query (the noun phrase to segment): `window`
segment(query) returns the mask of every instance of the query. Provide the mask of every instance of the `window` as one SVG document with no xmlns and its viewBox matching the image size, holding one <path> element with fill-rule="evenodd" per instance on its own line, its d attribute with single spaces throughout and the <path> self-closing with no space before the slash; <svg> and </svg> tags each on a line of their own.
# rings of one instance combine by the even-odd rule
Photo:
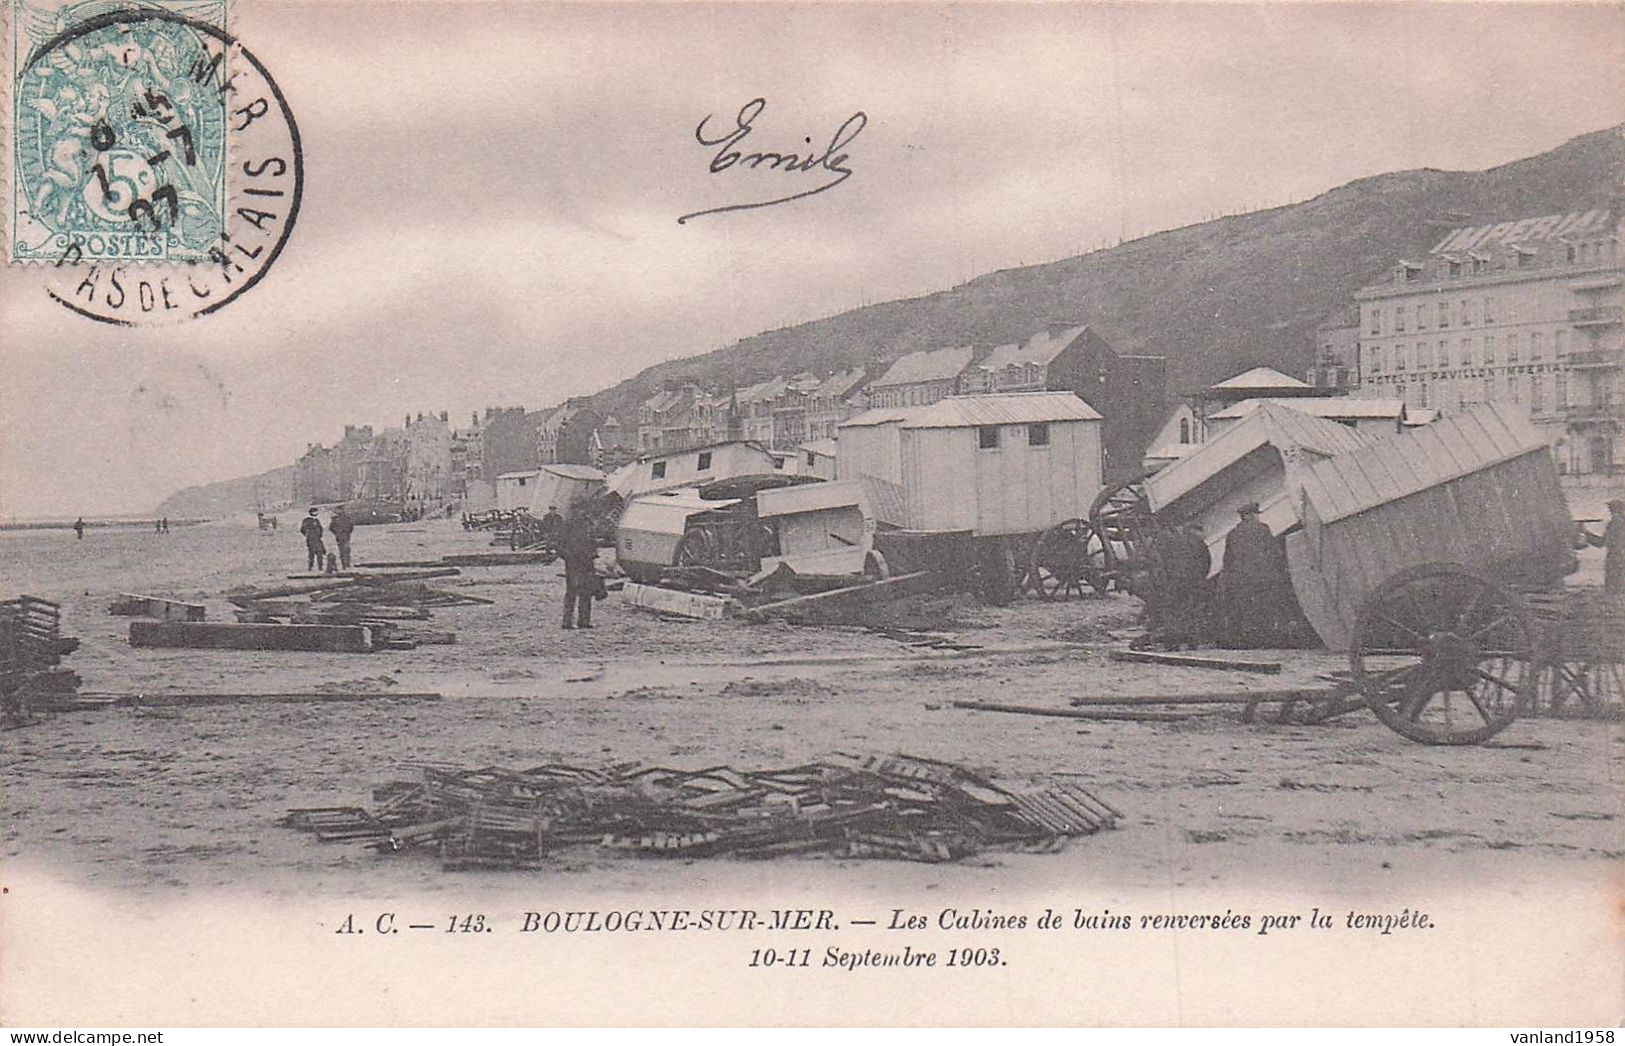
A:
<svg viewBox="0 0 1625 1046">
<path fill-rule="evenodd" d="M 1179 443 L 1188 445 L 1191 441 L 1191 426 L 1190 419 L 1181 417 L 1179 431 Z"/>
<path fill-rule="evenodd" d="M 1542 376 L 1537 375 L 1530 377 L 1530 405 L 1533 413 L 1541 413 L 1545 411 L 1544 398 L 1544 384 Z"/>
<path fill-rule="evenodd" d="M 1495 399 L 1495 383 L 1493 378 L 1487 377 L 1483 379 L 1483 402 L 1489 402 Z"/>
<path fill-rule="evenodd" d="M 1492 297 L 1485 297 L 1483 304 L 1483 319 L 1485 323 L 1492 323 L 1495 319 L 1495 299 Z"/>
<path fill-rule="evenodd" d="M 662 479 L 666 477 L 667 462 L 663 461 L 653 462 L 651 469 L 651 479 Z"/>
<path fill-rule="evenodd" d="M 1448 302 L 1440 301 L 1437 306 L 1437 315 L 1438 321 L 1437 326 L 1441 329 L 1447 329 L 1450 325 L 1450 308 Z"/>
<path fill-rule="evenodd" d="M 1508 374 L 1506 379 L 1507 385 L 1508 397 L 1512 403 L 1520 403 L 1522 400 L 1522 381 L 1518 378 Z"/>
<path fill-rule="evenodd" d="M 1403 344 L 1396 344 L 1394 348 L 1394 368 L 1396 371 L 1406 369 L 1407 363 L 1406 353 L 1407 347 Z"/>
<path fill-rule="evenodd" d="M 1519 336 L 1515 333 L 1509 335 L 1507 341 L 1507 356 L 1506 358 L 1508 363 L 1518 363 L 1520 354 L 1519 349 Z"/>
<path fill-rule="evenodd" d="M 1566 373 L 1560 371 L 1554 375 L 1554 395 L 1556 408 L 1560 410 L 1566 408 L 1568 404 L 1567 391 L 1567 378 Z"/>
<path fill-rule="evenodd" d="M 805 455 L 806 465 L 810 467 L 816 465 L 816 456 L 814 452 L 808 451 Z"/>
<path fill-rule="evenodd" d="M 1431 364 L 1431 349 L 1429 343 L 1419 341 L 1416 346 L 1416 359 L 1415 361 L 1417 369 L 1427 369 Z"/>
<path fill-rule="evenodd" d="M 1373 335 L 1377 335 L 1381 334 L 1381 310 L 1373 306 L 1369 311 L 1369 333 Z"/>
<path fill-rule="evenodd" d="M 1470 325 L 1472 321 L 1471 304 L 1469 299 L 1464 299 L 1459 302 L 1459 319 L 1460 325 L 1465 326 Z"/>
<path fill-rule="evenodd" d="M 1395 308 L 1395 324 L 1394 328 L 1395 332 L 1401 333 L 1406 331 L 1406 314 L 1408 310 L 1402 305 Z"/>
<path fill-rule="evenodd" d="M 522 487 L 526 486 L 528 477 L 519 477 L 517 481 L 518 486 Z"/>
<path fill-rule="evenodd" d="M 1530 335 L 1530 359 L 1535 360 L 1542 359 L 1544 350 L 1542 334 L 1539 332 L 1532 332 Z"/>
<path fill-rule="evenodd" d="M 706 451 L 698 454 L 696 469 L 700 472 L 709 471 L 712 466 L 712 451 Z"/>
<path fill-rule="evenodd" d="M 1486 335 L 1483 341 L 1483 357 L 1482 362 L 1485 364 L 1493 364 L 1495 360 L 1496 349 L 1495 344 L 1495 337 L 1492 335 Z"/>
<path fill-rule="evenodd" d="M 1555 344 L 1555 355 L 1560 359 L 1567 351 L 1568 332 L 1564 330 L 1558 330 L 1554 336 Z"/>
<path fill-rule="evenodd" d="M 983 426 L 978 428 L 978 444 L 980 449 L 996 449 L 999 445 L 999 429 L 995 426 Z"/>
<path fill-rule="evenodd" d="M 1382 372 L 1382 354 L 1380 346 L 1371 346 L 1367 351 L 1367 363 L 1369 371 L 1374 374 Z"/>
<path fill-rule="evenodd" d="M 1029 446 L 1038 447 L 1050 445 L 1050 438 L 1049 427 L 1047 423 L 1035 423 L 1028 426 L 1028 436 Z"/>
<path fill-rule="evenodd" d="M 1437 344 L 1437 353 L 1438 365 L 1441 367 L 1450 367 L 1450 361 L 1448 343 L 1445 339 L 1440 339 Z"/>
<path fill-rule="evenodd" d="M 773 468 L 776 470 L 781 470 L 786 466 L 787 458 L 783 456 L 772 456 Z"/>
<path fill-rule="evenodd" d="M 1419 330 L 1424 330 L 1428 328 L 1427 310 L 1424 304 L 1418 304 L 1416 307 L 1416 328 Z"/>
</svg>

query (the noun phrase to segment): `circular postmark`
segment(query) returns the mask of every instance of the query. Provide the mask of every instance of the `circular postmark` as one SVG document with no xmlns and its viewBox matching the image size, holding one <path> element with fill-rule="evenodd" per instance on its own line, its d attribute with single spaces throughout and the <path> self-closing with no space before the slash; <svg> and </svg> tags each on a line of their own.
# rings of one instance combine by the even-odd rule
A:
<svg viewBox="0 0 1625 1046">
<path fill-rule="evenodd" d="M 11 263 L 38 263 L 49 295 L 66 308 L 93 320 L 122 325 L 144 325 L 179 321 L 216 312 L 259 283 L 281 253 L 296 222 L 303 190 L 303 154 L 297 124 L 280 89 L 262 63 L 219 25 L 157 6 L 108 10 L 107 0 L 89 0 L 60 10 L 44 39 L 28 40 L 14 82 Z"/>
</svg>

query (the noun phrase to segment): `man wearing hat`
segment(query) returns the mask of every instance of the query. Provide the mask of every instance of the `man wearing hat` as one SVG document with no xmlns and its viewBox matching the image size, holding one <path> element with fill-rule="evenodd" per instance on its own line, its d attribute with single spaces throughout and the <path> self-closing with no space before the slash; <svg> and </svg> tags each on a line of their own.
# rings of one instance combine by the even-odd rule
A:
<svg viewBox="0 0 1625 1046">
<path fill-rule="evenodd" d="M 323 540 L 324 529 L 318 517 L 318 508 L 313 506 L 309 509 L 307 517 L 301 523 L 300 532 L 305 538 L 307 549 L 307 569 L 312 571 L 322 569 L 326 556 Z"/>
<path fill-rule="evenodd" d="M 1603 535 L 1599 536 L 1586 532 L 1586 540 L 1592 547 L 1605 547 L 1604 578 L 1604 592 L 1611 595 L 1625 594 L 1625 499 L 1615 498 L 1606 503 L 1611 513 Z"/>
<path fill-rule="evenodd" d="M 1268 527 L 1259 518 L 1260 506 L 1254 501 L 1238 508 L 1240 520 L 1227 535 L 1219 580 L 1220 627 L 1228 645 L 1243 648 L 1267 646 L 1281 641 L 1288 614 L 1289 577 L 1283 549 Z"/>
</svg>

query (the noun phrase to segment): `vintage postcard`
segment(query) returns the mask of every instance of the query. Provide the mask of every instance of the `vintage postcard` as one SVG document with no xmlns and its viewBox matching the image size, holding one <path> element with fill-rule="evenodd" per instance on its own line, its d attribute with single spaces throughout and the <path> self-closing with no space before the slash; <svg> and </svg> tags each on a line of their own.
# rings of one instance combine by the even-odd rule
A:
<svg viewBox="0 0 1625 1046">
<path fill-rule="evenodd" d="M 598 3 L 300 0 L 4 0 L 0 133 L 0 1022 L 9 1027 L 704 1025 L 1454 1025 L 1578 1029 L 1616 1026 L 1624 1013 L 1625 781 L 1625 16 L 1617 4 Z"/>
</svg>

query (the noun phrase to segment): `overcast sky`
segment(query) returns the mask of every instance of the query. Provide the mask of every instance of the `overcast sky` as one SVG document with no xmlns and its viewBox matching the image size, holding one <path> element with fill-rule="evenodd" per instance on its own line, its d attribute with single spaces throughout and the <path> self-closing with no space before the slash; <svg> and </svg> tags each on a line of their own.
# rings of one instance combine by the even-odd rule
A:
<svg viewBox="0 0 1625 1046">
<path fill-rule="evenodd" d="M 347 422 L 398 424 L 405 412 L 449 410 L 458 422 L 485 405 L 540 407 L 601 388 L 660 360 L 703 352 L 759 331 L 877 301 L 939 290 L 993 269 L 1054 259 L 1214 215 L 1303 199 L 1358 177 L 1410 167 L 1478 169 L 1546 150 L 1575 135 L 1625 121 L 1625 26 L 1618 6 L 1060 6 L 294 4 L 246 1 L 236 31 L 280 83 L 299 122 L 308 160 L 304 208 L 285 253 L 261 284 L 218 314 L 178 327 L 128 331 L 82 320 L 44 298 L 36 273 L 0 271 L 0 516 L 143 511 L 177 487 L 291 462 L 311 441 L 332 442 Z M 746 148 L 819 147 L 860 110 L 868 123 L 847 147 L 852 177 L 824 194 L 769 208 L 675 221 L 688 212 L 814 188 L 832 175 L 706 170 L 714 151 L 693 141 L 701 117 L 720 129 L 752 98 L 767 99 Z"/>
</svg>

